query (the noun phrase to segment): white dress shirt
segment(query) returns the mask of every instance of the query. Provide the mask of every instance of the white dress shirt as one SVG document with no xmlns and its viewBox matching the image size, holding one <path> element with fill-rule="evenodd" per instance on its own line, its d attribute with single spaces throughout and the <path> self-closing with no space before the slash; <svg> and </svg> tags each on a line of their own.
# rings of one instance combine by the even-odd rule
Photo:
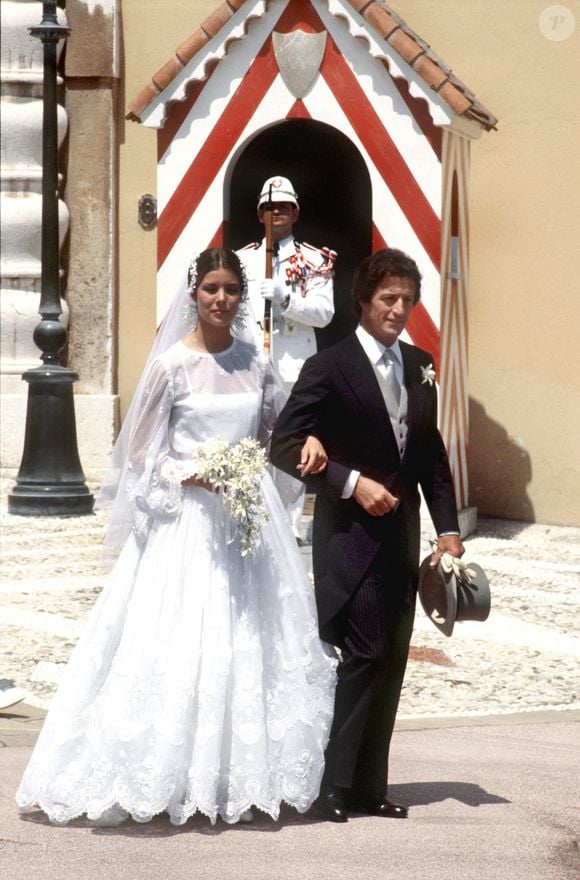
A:
<svg viewBox="0 0 580 880">
<path fill-rule="evenodd" d="M 404 373 L 401 350 L 398 338 L 390 348 L 386 346 L 370 334 L 359 324 L 355 332 L 360 343 L 373 368 L 386 377 L 386 366 L 383 355 L 387 349 L 391 352 L 397 381 L 402 385 L 404 378 Z M 358 470 L 352 470 L 346 481 L 341 496 L 344 500 L 351 497 L 360 474 Z"/>
</svg>

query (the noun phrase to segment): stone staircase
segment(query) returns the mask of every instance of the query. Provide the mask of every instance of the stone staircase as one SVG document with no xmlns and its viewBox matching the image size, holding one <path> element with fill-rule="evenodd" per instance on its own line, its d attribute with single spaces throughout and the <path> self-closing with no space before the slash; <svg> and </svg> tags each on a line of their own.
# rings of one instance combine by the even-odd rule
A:
<svg viewBox="0 0 580 880">
<path fill-rule="evenodd" d="M 63 668 L 78 638 L 85 617 L 106 581 L 107 573 L 100 561 L 100 551 L 107 520 L 103 513 L 80 517 L 24 517 L 8 514 L 5 495 L 0 502 L 0 633 L 2 644 L 0 656 L 0 681 L 12 681 L 27 691 L 29 704 L 46 706 L 54 691 Z"/>
</svg>

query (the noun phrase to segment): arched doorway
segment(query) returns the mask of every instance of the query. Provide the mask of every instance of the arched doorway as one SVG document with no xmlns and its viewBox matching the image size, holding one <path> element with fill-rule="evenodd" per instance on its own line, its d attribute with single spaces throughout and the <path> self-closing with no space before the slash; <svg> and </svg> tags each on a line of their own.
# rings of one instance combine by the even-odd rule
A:
<svg viewBox="0 0 580 880">
<path fill-rule="evenodd" d="M 241 153 L 231 173 L 229 199 L 230 211 L 229 222 L 225 224 L 225 245 L 236 248 L 263 237 L 263 229 L 256 217 L 257 194 L 264 180 L 273 175 L 283 175 L 290 178 L 299 195 L 300 216 L 294 230 L 297 238 L 317 246 L 328 246 L 338 252 L 335 276 L 335 317 L 329 327 L 317 331 L 319 348 L 331 344 L 346 335 L 357 322 L 349 302 L 353 271 L 363 258 L 372 251 L 371 186 L 368 170 L 360 153 L 345 135 L 333 127 L 316 121 L 300 119 L 283 121 L 262 131 L 251 140 Z"/>
</svg>

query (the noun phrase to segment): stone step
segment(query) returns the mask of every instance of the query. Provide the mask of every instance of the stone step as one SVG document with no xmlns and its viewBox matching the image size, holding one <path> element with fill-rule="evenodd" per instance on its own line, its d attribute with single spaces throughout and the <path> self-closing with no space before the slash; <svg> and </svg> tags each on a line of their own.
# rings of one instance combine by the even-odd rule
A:
<svg viewBox="0 0 580 880">
<path fill-rule="evenodd" d="M 84 568 L 83 575 L 33 578 L 27 577 L 21 580 L 4 580 L 0 585 L 0 594 L 9 597 L 13 595 L 24 595 L 40 593 L 47 593 L 74 592 L 101 588 L 107 577 L 106 573 L 87 574 Z"/>
<path fill-rule="evenodd" d="M 58 575 L 74 574 L 83 575 L 89 573 L 96 573 L 102 566 L 100 559 L 100 548 L 82 550 L 68 547 L 66 552 L 48 551 L 41 553 L 33 559 L 27 558 L 25 553 L 18 553 L 17 558 L 0 557 L 0 583 L 23 581 L 48 578 Z"/>
<path fill-rule="evenodd" d="M 566 592 L 578 584 L 580 569 L 578 562 L 577 530 L 562 528 L 555 530 L 545 526 L 482 520 L 482 529 L 466 540 L 466 560 L 478 562 L 487 573 L 495 588 L 500 588 L 508 595 L 540 590 Z M 0 520 L 0 562 L 3 581 L 9 583 L 31 581 L 37 583 L 44 579 L 72 578 L 71 569 L 80 572 L 76 577 L 97 574 L 103 537 L 106 529 L 106 515 L 102 512 L 86 517 L 32 517 L 10 516 L 4 507 Z M 311 541 L 313 496 L 307 494 L 301 532 L 307 554 Z M 427 555 L 433 533 L 431 523 L 422 521 L 422 556 Z M 558 541 L 551 536 L 554 530 L 558 535 Z"/>
</svg>

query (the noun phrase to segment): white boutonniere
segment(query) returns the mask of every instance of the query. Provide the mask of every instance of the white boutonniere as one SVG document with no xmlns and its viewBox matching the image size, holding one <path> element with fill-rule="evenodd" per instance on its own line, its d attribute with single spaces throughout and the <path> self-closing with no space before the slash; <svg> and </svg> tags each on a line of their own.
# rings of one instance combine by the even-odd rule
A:
<svg viewBox="0 0 580 880">
<path fill-rule="evenodd" d="M 422 384 L 428 383 L 431 387 L 435 381 L 436 377 L 436 373 L 432 363 L 429 363 L 426 367 L 422 366 L 420 367 L 422 375 Z"/>
</svg>

